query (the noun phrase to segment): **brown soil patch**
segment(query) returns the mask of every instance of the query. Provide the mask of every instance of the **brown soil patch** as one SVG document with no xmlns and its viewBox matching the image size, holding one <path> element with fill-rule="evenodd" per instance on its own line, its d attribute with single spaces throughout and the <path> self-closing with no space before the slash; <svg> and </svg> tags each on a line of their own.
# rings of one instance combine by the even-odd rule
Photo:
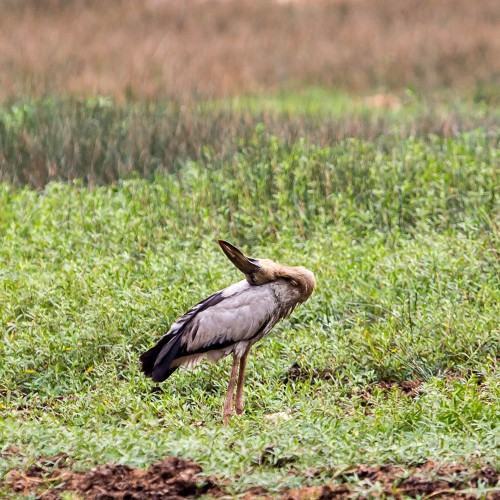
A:
<svg viewBox="0 0 500 500">
<path fill-rule="evenodd" d="M 388 390 L 399 389 L 405 394 L 412 398 L 413 398 L 419 395 L 421 391 L 422 381 L 418 380 L 409 380 L 411 381 L 396 382 L 392 382 L 382 381 L 375 384 L 376 387 L 383 390 Z"/>
<path fill-rule="evenodd" d="M 106 464 L 84 473 L 68 471 L 64 469 L 65 461 L 55 457 L 51 459 L 41 459 L 23 473 L 11 471 L 5 484 L 15 493 L 22 495 L 37 494 L 39 499 L 48 500 L 60 499 L 62 491 L 72 491 L 87 499 L 103 500 L 120 499 L 126 500 L 195 498 L 204 495 L 219 496 L 221 492 L 212 479 L 199 476 L 202 468 L 194 462 L 175 457 L 165 459 L 154 464 L 145 470 L 122 465 Z"/>
<path fill-rule="evenodd" d="M 196 498 L 222 497 L 225 493 L 224 488 L 212 478 L 201 476 L 202 468 L 195 462 L 175 457 L 168 458 L 154 464 L 145 470 L 122 465 L 106 464 L 84 473 L 67 470 L 68 463 L 65 456 L 61 454 L 51 458 L 42 458 L 25 472 L 11 471 L 4 483 L 0 483 L 0 491 L 8 490 L 17 495 L 35 495 L 42 500 L 59 500 L 63 491 L 70 491 L 85 499 L 106 500 L 119 499 L 128 500 Z M 500 473 L 490 466 L 474 469 L 458 464 L 439 464 L 429 461 L 410 470 L 394 465 L 371 466 L 359 465 L 347 470 L 335 472 L 335 483 L 322 486 L 307 486 L 294 490 L 285 490 L 278 494 L 269 493 L 262 487 L 256 486 L 242 493 L 244 500 L 278 498 L 290 500 L 300 500 L 311 499 L 320 500 L 353 498 L 362 495 L 363 490 L 371 488 L 370 497 L 412 498 L 416 497 L 431 498 L 455 498 L 468 499 L 485 498 L 489 500 L 500 500 Z M 474 492 L 474 488 L 493 488 L 486 493 Z"/>
<path fill-rule="evenodd" d="M 309 369 L 301 367 L 298 363 L 294 363 L 288 370 L 283 378 L 283 382 L 286 383 L 298 381 L 319 380 L 329 380 L 333 378 L 334 374 L 334 370 L 330 368 L 316 369 Z M 375 387 L 384 391 L 399 390 L 404 394 L 412 398 L 417 397 L 421 392 L 422 380 L 411 380 L 399 382 L 382 380 L 373 384 L 364 392 L 363 397 L 368 398 L 370 397 Z"/>
<path fill-rule="evenodd" d="M 369 493 L 369 498 L 413 498 L 417 497 L 430 498 L 457 498 L 470 500 L 480 498 L 485 498 L 489 500 L 500 500 L 500 479 L 499 474 L 492 466 L 486 466 L 476 470 L 472 470 L 462 465 L 456 464 L 446 464 L 438 465 L 431 461 L 425 464 L 408 472 L 399 466 L 387 465 L 370 467 L 365 465 L 360 465 L 343 472 L 336 480 L 342 484 L 336 485 L 332 484 L 321 487 L 307 487 L 286 492 L 282 498 L 289 500 L 295 500 L 316 499 L 320 500 L 341 499 L 360 497 L 359 487 L 367 489 L 378 483 L 380 488 Z M 497 487 L 497 489 L 491 490 L 486 493 L 475 493 L 470 490 L 480 486 Z"/>
<path fill-rule="evenodd" d="M 343 478 L 351 483 L 353 479 L 367 482 L 367 484 L 379 483 L 381 487 L 380 495 L 392 495 L 397 498 L 406 497 L 429 496 L 440 498 L 462 498 L 473 499 L 479 496 L 467 491 L 461 492 L 460 490 L 476 488 L 481 484 L 493 487 L 499 485 L 499 473 L 490 465 L 476 470 L 472 470 L 460 464 L 443 464 L 439 465 L 429 460 L 424 465 L 414 468 L 409 474 L 401 467 L 390 465 L 371 467 L 360 465 L 343 473 Z M 495 498 L 496 493 L 492 492 L 487 498 Z M 334 496 L 324 498 L 335 498 Z"/>
<path fill-rule="evenodd" d="M 380 381 L 368 387 L 359 393 L 361 400 L 361 405 L 365 407 L 367 412 L 370 412 L 370 409 L 374 407 L 375 403 L 373 396 L 374 389 L 376 388 L 383 392 L 397 391 L 401 394 L 411 399 L 418 397 L 421 393 L 422 381 L 408 381 L 396 382 Z"/>
</svg>

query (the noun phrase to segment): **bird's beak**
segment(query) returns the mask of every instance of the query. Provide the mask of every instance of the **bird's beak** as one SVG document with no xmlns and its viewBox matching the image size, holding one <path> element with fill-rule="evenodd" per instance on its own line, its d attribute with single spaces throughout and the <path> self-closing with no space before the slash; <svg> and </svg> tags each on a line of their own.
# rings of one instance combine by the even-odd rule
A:
<svg viewBox="0 0 500 500">
<path fill-rule="evenodd" d="M 250 258 L 245 256 L 241 251 L 231 244 L 223 240 L 218 240 L 218 242 L 221 247 L 223 251 L 232 263 L 242 272 L 247 275 L 254 273 L 262 268 L 257 259 Z"/>
</svg>

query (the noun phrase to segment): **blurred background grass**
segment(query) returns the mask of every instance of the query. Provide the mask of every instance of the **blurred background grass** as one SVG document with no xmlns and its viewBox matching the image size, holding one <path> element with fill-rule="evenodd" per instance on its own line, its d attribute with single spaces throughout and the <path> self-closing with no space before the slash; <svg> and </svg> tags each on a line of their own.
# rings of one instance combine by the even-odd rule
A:
<svg viewBox="0 0 500 500">
<path fill-rule="evenodd" d="M 317 96 L 308 94 L 298 97 L 294 94 L 266 98 L 246 97 L 235 100 L 191 102 L 183 105 L 170 101 L 116 103 L 110 98 L 63 98 L 57 97 L 23 100 L 11 105 L 0 106 L 0 181 L 7 181 L 16 185 L 28 185 L 40 189 L 53 180 L 72 181 L 79 178 L 90 187 L 136 176 L 152 179 L 154 174 L 177 173 L 188 161 L 197 161 L 213 170 L 231 161 L 249 146 L 260 156 L 268 149 L 264 140 L 262 152 L 252 145 L 256 135 L 274 135 L 289 151 L 300 139 L 320 147 L 340 145 L 350 138 L 373 141 L 377 148 L 391 149 L 401 141 L 415 137 L 428 138 L 432 136 L 450 138 L 481 128 L 485 140 L 491 143 L 497 140 L 497 129 L 500 113 L 497 107 L 458 102 L 439 102 L 434 105 L 422 99 L 416 99 L 400 110 L 373 109 L 344 95 L 323 91 Z"/>
<path fill-rule="evenodd" d="M 91 186 L 139 175 L 151 179 L 154 173 L 176 172 L 187 160 L 218 163 L 234 157 L 243 142 L 250 140 L 259 124 L 291 146 L 300 138 L 323 147 L 351 137 L 373 140 L 390 148 L 394 140 L 433 134 L 449 138 L 481 127 L 490 136 L 497 136 L 499 119 L 500 17 L 495 0 L 467 1 L 373 0 L 262 1 L 214 1 L 116 0 L 108 3 L 89 0 L 1 0 L 0 11 L 0 180 L 41 189 L 48 181 L 81 179 Z"/>
<path fill-rule="evenodd" d="M 328 0 L 304 1 L 240 0 L 236 1 L 116 0 L 107 3 L 94 0 L 1 0 L 0 8 L 0 98 L 54 94 L 91 96 L 101 94 L 124 98 L 164 97 L 190 100 L 194 97 L 211 98 L 316 86 L 334 87 L 358 94 L 375 91 L 396 91 L 409 87 L 419 92 L 443 89 L 473 92 L 477 99 L 498 100 L 497 86 L 500 72 L 500 16 L 497 0 L 376 0 Z"/>
</svg>

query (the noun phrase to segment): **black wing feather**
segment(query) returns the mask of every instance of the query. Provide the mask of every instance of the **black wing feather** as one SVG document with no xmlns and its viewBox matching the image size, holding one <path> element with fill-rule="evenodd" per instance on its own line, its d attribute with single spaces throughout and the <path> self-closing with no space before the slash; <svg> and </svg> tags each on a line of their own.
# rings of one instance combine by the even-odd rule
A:
<svg viewBox="0 0 500 500">
<path fill-rule="evenodd" d="M 141 368 L 147 377 L 152 377 L 154 367 L 157 357 L 163 348 L 171 339 L 175 337 L 175 333 L 169 333 L 164 336 L 158 343 L 140 356 Z"/>
<path fill-rule="evenodd" d="M 174 372 L 176 368 L 171 369 L 170 366 L 173 360 L 176 358 L 179 351 L 182 338 L 182 335 L 178 335 L 163 347 L 162 351 L 165 350 L 163 357 L 161 352 L 156 361 L 153 370 L 152 377 L 151 377 L 154 382 L 161 382 L 165 380 Z"/>
<path fill-rule="evenodd" d="M 222 294 L 222 290 L 211 295 L 194 306 L 175 322 L 171 329 L 165 336 L 160 339 L 156 345 L 140 356 L 141 368 L 145 375 L 157 383 L 167 379 L 175 370 L 170 368 L 171 363 L 175 360 L 180 351 L 182 335 L 186 328 L 198 313 L 223 301 L 225 297 Z"/>
</svg>

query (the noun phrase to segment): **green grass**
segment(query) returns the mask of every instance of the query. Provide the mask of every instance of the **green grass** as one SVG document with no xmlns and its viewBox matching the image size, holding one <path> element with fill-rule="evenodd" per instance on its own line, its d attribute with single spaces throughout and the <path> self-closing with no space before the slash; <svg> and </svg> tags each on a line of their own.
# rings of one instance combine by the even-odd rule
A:
<svg viewBox="0 0 500 500">
<path fill-rule="evenodd" d="M 366 110 L 361 99 L 356 99 L 333 88 L 311 87 L 305 89 L 285 90 L 266 95 L 253 95 L 241 96 L 230 99 L 209 101 L 201 105 L 201 108 L 237 110 L 241 112 L 251 111 L 255 113 L 270 112 L 297 115 L 301 114 L 327 116 L 344 116 Z"/>
<path fill-rule="evenodd" d="M 274 490 L 303 483 L 309 467 L 319 471 L 318 482 L 338 468 L 357 463 L 417 464 L 428 459 L 498 465 L 500 388 L 497 363 L 500 355 L 500 268 L 498 258 L 498 135 L 477 130 L 446 139 L 433 135 L 376 141 L 346 138 L 322 149 L 305 140 L 287 144 L 260 127 L 249 136 L 235 143 L 232 155 L 222 160 L 208 150 L 202 161 L 185 162 L 176 171 L 146 180 L 129 180 L 91 190 L 79 184 L 50 183 L 41 191 L 0 184 L 0 474 L 33 461 L 38 456 L 66 452 L 78 469 L 109 461 L 143 466 L 167 455 L 182 455 L 198 461 L 207 473 L 235 479 L 235 488 L 261 484 Z M 181 313 L 206 295 L 242 278 L 218 249 L 216 238 L 229 239 L 252 255 L 305 266 L 317 273 L 318 292 L 254 348 L 249 359 L 245 413 L 223 428 L 221 413 L 230 360 L 177 372 L 158 390 L 140 374 L 138 356 L 161 336 Z M 420 393 L 413 398 L 398 388 L 403 381 L 421 381 Z M 300 377 L 289 377 L 292 365 L 298 364 Z M 11 445 L 21 449 L 19 455 L 4 453 Z M 395 382 L 391 390 L 377 386 L 379 382 Z"/>
<path fill-rule="evenodd" d="M 345 140 L 354 138 L 370 142 L 369 148 L 385 151 L 392 149 L 405 139 L 434 136 L 453 138 L 460 134 L 481 129 L 491 142 L 496 137 L 500 118 L 500 108 L 466 100 L 427 98 L 410 94 L 403 99 L 403 107 L 399 110 L 375 110 L 366 106 L 361 100 L 328 89 L 313 89 L 308 91 L 284 92 L 266 97 L 247 96 L 235 100 L 182 104 L 169 101 L 151 102 L 115 102 L 110 98 L 100 96 L 86 99 L 67 99 L 51 97 L 0 104 L 0 182 L 31 186 L 41 190 L 49 181 L 71 181 L 81 178 L 87 186 L 103 185 L 123 179 L 138 177 L 152 179 L 156 173 L 171 174 L 185 168 L 186 162 L 194 161 L 220 170 L 254 140 L 256 129 L 263 128 L 290 148 L 303 139 L 305 143 L 325 147 L 342 144 Z M 270 149 L 265 144 L 263 150 L 256 153 L 261 156 Z"/>
</svg>

